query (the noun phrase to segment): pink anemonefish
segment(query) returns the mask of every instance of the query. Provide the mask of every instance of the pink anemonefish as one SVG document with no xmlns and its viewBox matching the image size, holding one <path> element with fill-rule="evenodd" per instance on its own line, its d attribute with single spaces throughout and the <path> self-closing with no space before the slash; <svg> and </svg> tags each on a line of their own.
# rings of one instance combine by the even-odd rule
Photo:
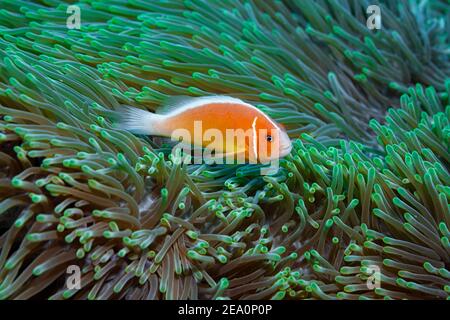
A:
<svg viewBox="0 0 450 320">
<path fill-rule="evenodd" d="M 283 157 L 291 152 L 292 147 L 291 141 L 282 127 L 256 107 L 239 99 L 226 96 L 208 96 L 195 98 L 189 97 L 178 97 L 170 99 L 167 104 L 154 113 L 131 107 L 124 107 L 120 115 L 119 127 L 134 133 L 170 137 L 174 138 L 174 133 L 181 130 L 187 134 L 183 135 L 183 142 L 207 148 L 215 147 L 215 154 L 244 156 L 246 160 L 251 160 L 263 163 Z M 236 135 L 244 132 L 245 138 L 239 141 L 231 135 L 228 135 L 230 131 Z M 198 139 L 197 127 L 201 126 L 202 133 Z M 222 136 L 222 141 L 218 141 L 217 135 Z"/>
</svg>

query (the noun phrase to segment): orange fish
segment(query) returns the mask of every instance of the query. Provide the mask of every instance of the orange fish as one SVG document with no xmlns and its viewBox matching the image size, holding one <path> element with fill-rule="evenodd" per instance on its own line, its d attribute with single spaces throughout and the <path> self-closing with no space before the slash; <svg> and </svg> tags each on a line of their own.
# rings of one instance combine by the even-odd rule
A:
<svg viewBox="0 0 450 320">
<path fill-rule="evenodd" d="M 273 120 L 257 108 L 239 99 L 226 96 L 210 96 L 197 98 L 187 97 L 178 97 L 170 99 L 167 104 L 154 113 L 131 107 L 126 107 L 121 111 L 119 128 L 140 134 L 170 137 L 174 140 L 180 140 L 184 143 L 202 147 L 213 150 L 216 156 L 237 156 L 255 162 L 263 163 L 280 158 L 290 153 L 292 147 L 291 142 L 286 132 Z"/>
</svg>

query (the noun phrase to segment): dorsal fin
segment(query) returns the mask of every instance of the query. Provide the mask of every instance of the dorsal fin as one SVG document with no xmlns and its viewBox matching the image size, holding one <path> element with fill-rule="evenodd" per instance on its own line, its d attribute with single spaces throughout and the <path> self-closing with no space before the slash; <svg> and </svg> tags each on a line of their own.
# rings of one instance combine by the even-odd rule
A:
<svg viewBox="0 0 450 320">
<path fill-rule="evenodd" d="M 179 96 L 174 96 L 170 97 L 163 101 L 162 105 L 156 109 L 156 113 L 159 114 L 167 114 L 182 107 L 188 103 L 190 102 L 194 102 L 197 98 L 188 96 L 181 95 Z"/>
<path fill-rule="evenodd" d="M 241 103 L 245 103 L 239 99 L 226 96 L 213 96 L 197 97 L 185 96 L 174 96 L 166 99 L 160 107 L 156 109 L 156 113 L 159 114 L 165 115 L 185 107 L 192 107 L 199 104 L 203 102 L 207 103 L 208 102 L 215 103 L 220 102 Z"/>
</svg>

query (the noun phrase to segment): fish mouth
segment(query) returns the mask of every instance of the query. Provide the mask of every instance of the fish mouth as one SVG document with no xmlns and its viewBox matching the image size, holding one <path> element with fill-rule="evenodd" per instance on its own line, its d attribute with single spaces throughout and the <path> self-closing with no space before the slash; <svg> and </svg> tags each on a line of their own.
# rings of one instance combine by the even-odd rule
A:
<svg viewBox="0 0 450 320">
<path fill-rule="evenodd" d="M 292 145 L 291 141 L 289 137 L 285 131 L 283 131 L 280 138 L 280 143 L 279 156 L 280 158 L 285 156 L 289 154 L 290 153 L 292 149 Z"/>
<path fill-rule="evenodd" d="M 288 145 L 279 149 L 279 152 L 269 157 L 268 158 L 269 161 L 276 160 L 284 157 L 290 153 L 292 149 L 292 145 Z"/>
<path fill-rule="evenodd" d="M 291 152 L 292 148 L 292 144 L 289 144 L 289 145 L 282 147 L 280 151 L 280 157 L 286 156 L 287 155 Z"/>
</svg>

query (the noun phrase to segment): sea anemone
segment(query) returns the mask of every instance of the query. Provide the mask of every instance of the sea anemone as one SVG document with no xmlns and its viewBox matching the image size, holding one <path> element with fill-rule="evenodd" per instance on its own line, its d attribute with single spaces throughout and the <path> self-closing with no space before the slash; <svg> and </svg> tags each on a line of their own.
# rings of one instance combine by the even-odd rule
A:
<svg viewBox="0 0 450 320">
<path fill-rule="evenodd" d="M 449 46 L 450 6 L 444 1 L 377 1 L 223 0 L 107 1 L 85 0 L 74 3 L 81 11 L 81 30 L 67 28 L 68 4 L 57 0 L 1 0 L 0 21 L 0 299 L 447 299 L 450 295 L 450 178 L 449 174 L 450 112 Z M 278 173 L 261 177 L 258 165 L 228 165 L 184 164 L 171 153 L 171 144 L 158 138 L 135 135 L 113 127 L 112 115 L 122 104 L 153 110 L 166 98 L 177 95 L 202 96 L 222 93 L 250 102 L 286 126 L 295 148 L 280 162 Z M 382 11 L 382 29 L 370 30 L 366 25 L 366 8 L 376 2 Z M 68 269 L 78 266 L 82 279 L 79 287 L 67 286 Z"/>
</svg>

